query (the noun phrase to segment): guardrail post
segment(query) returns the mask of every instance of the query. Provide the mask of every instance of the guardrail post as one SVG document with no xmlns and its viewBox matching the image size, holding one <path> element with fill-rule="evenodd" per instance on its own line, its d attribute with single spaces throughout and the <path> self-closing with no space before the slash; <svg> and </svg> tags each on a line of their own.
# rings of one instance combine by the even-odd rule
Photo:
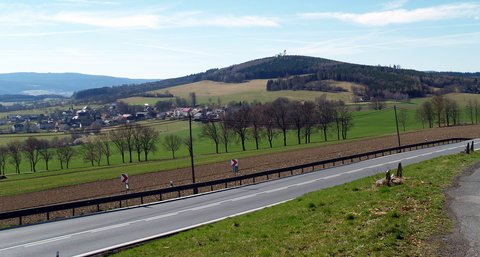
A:
<svg viewBox="0 0 480 257">
<path fill-rule="evenodd" d="M 256 177 L 253 177 L 253 183 L 257 182 L 255 180 Z"/>
<path fill-rule="evenodd" d="M 23 221 L 22 223 L 22 216 L 19 216 L 19 225 L 22 225 Z"/>
<path fill-rule="evenodd" d="M 97 212 L 100 212 L 100 206 L 101 205 L 97 204 Z"/>
<path fill-rule="evenodd" d="M 48 211 L 47 213 L 46 211 L 46 218 L 48 222 L 50 216 Z"/>
<path fill-rule="evenodd" d="M 72 216 L 75 216 L 75 208 L 72 208 Z M 121 207 L 121 206 L 120 205 L 120 207 Z"/>
<path fill-rule="evenodd" d="M 143 197 L 142 195 L 141 198 L 141 204 L 144 204 Z"/>
</svg>

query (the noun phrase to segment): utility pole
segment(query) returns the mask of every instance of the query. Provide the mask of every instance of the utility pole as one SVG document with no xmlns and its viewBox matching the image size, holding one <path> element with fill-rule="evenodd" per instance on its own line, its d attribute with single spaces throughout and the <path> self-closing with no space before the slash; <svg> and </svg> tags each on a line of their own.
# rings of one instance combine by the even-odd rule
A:
<svg viewBox="0 0 480 257">
<path fill-rule="evenodd" d="M 394 107 L 395 119 L 396 123 L 397 137 L 398 141 L 398 145 L 399 147 L 401 146 L 400 139 L 399 131 L 398 122 L 396 107 L 395 105 Z"/>
<path fill-rule="evenodd" d="M 191 163 L 192 179 L 192 183 L 194 184 L 196 183 L 195 174 L 194 164 L 193 151 L 193 146 L 192 129 L 192 125 L 191 110 L 188 111 L 189 125 L 189 148 Z M 196 194 L 198 193 L 198 189 L 196 188 L 194 188 L 194 192 L 192 193 Z"/>
</svg>

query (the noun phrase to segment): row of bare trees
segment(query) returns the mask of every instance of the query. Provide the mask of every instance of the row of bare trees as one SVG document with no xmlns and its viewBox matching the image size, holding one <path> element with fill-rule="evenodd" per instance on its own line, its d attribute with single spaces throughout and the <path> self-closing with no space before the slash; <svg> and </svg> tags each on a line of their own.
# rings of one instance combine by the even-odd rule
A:
<svg viewBox="0 0 480 257">
<path fill-rule="evenodd" d="M 20 173 L 20 167 L 23 160 L 27 160 L 30 166 L 31 172 L 36 172 L 38 163 L 43 160 L 44 161 L 46 170 L 49 170 L 49 163 L 55 159 L 59 162 L 61 169 L 68 168 L 74 156 L 81 155 L 86 162 L 90 162 L 92 166 L 100 164 L 104 157 L 108 165 L 110 165 L 110 159 L 115 150 L 121 154 L 123 164 L 126 162 L 125 153 L 129 156 L 128 162 L 133 162 L 133 155 L 135 154 L 138 161 L 148 160 L 149 154 L 157 150 L 157 144 L 159 141 L 159 133 L 151 127 L 128 123 L 118 128 L 110 131 L 105 134 L 85 138 L 78 149 L 72 147 L 71 140 L 67 138 L 60 138 L 56 137 L 51 140 L 30 137 L 23 142 L 16 140 L 9 142 L 6 146 L 0 147 L 0 174 L 5 174 L 7 162 L 11 164 L 15 167 L 15 173 Z"/>
<path fill-rule="evenodd" d="M 45 163 L 45 166 L 48 171 L 49 167 L 49 162 L 55 158 L 59 161 L 62 170 L 65 164 L 67 169 L 76 151 L 69 145 L 69 139 L 56 137 L 51 140 L 43 139 L 39 139 L 32 137 L 30 137 L 23 142 L 18 140 L 10 141 L 6 146 L 0 147 L 0 173 L 4 175 L 6 170 L 6 164 L 11 163 L 15 168 L 16 174 L 20 173 L 20 166 L 24 157 L 30 165 L 30 169 L 33 173 L 37 171 L 37 165 L 42 159 Z"/>
<path fill-rule="evenodd" d="M 458 104 L 455 100 L 447 98 L 441 95 L 436 95 L 429 101 L 424 102 L 419 110 L 418 108 L 416 114 L 417 118 L 422 124 L 425 128 L 425 123 L 431 129 L 435 123 L 440 127 L 443 126 L 457 125 L 460 121 L 460 108 Z M 472 122 L 473 124 L 473 117 Z"/>
<path fill-rule="evenodd" d="M 109 131 L 106 137 L 97 139 L 98 143 L 93 143 L 93 145 L 97 145 L 97 152 L 102 152 L 106 156 L 106 152 L 111 154 L 111 150 L 109 147 L 110 142 L 114 145 L 117 151 L 121 154 L 122 161 L 124 164 L 126 160 L 125 155 L 127 153 L 129 158 L 128 160 L 131 164 L 133 161 L 133 154 L 137 155 L 137 161 L 141 161 L 142 152 L 145 161 L 148 161 L 149 154 L 157 150 L 156 146 L 159 141 L 159 133 L 154 128 L 137 124 L 128 123 L 121 126 L 120 128 Z M 107 163 L 109 164 L 108 156 L 107 158 Z"/>
<path fill-rule="evenodd" d="M 226 152 L 228 152 L 228 144 L 236 138 L 242 144 L 242 150 L 246 151 L 245 142 L 250 139 L 254 140 L 256 149 L 259 149 L 259 143 L 266 138 L 270 147 L 273 147 L 273 141 L 280 133 L 283 137 L 283 145 L 287 146 L 287 135 L 290 130 L 295 131 L 296 137 L 298 144 L 311 142 L 311 135 L 317 130 L 321 131 L 326 142 L 328 139 L 328 130 L 332 128 L 336 129 L 338 140 L 347 138 L 347 133 L 353 125 L 352 120 L 352 115 L 348 107 L 342 101 L 329 101 L 324 97 L 319 97 L 314 101 L 291 101 L 286 98 L 280 98 L 270 103 L 254 103 L 250 104 L 242 102 L 226 111 L 219 123 L 215 120 L 208 119 L 202 128 L 200 136 L 211 139 L 215 145 L 216 153 L 219 153 L 219 145 L 223 144 Z"/>
</svg>

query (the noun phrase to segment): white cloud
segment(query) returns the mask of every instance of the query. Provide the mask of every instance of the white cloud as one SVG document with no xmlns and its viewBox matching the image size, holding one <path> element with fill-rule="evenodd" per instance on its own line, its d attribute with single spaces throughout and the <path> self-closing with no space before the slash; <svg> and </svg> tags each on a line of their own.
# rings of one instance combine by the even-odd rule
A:
<svg viewBox="0 0 480 257">
<path fill-rule="evenodd" d="M 72 12 L 62 12 L 50 18 L 51 20 L 69 23 L 80 24 L 95 26 L 99 27 L 116 28 L 154 28 L 158 26 L 159 17 L 155 15 L 143 14 L 127 16 L 111 17 L 107 17 L 104 15 L 94 15 L 86 13 Z"/>
<path fill-rule="evenodd" d="M 50 20 L 60 22 L 86 25 L 109 28 L 145 28 L 149 29 L 171 27 L 199 27 L 203 26 L 218 27 L 274 27 L 279 25 L 275 19 L 255 16 L 213 16 L 199 12 L 178 13 L 171 15 L 142 14 L 130 15 L 115 15 L 103 13 L 69 12 L 62 12 L 47 18 Z"/>
<path fill-rule="evenodd" d="M 383 9 L 388 10 L 401 8 L 403 6 L 409 1 L 407 0 L 395 0 L 393 1 L 387 2 L 382 4 Z"/>
<path fill-rule="evenodd" d="M 339 12 L 329 12 L 307 13 L 299 14 L 301 17 L 311 19 L 322 19 L 331 18 L 363 25 L 372 26 L 384 26 L 392 24 L 401 24 L 437 20 L 456 19 L 454 18 L 474 17 L 480 13 L 480 5 L 473 3 L 461 3 L 457 4 L 453 4 L 410 10 L 400 9 L 385 11 L 364 13 L 364 14 L 345 13 Z"/>
</svg>

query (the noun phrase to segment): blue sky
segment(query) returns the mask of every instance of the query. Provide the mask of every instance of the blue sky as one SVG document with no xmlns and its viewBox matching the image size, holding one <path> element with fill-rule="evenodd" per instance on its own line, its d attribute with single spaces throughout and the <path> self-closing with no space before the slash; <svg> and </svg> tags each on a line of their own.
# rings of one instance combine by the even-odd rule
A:
<svg viewBox="0 0 480 257">
<path fill-rule="evenodd" d="M 219 68 L 253 59 L 272 56 L 285 50 L 291 55 L 308 55 L 348 62 L 372 65 L 400 65 L 404 68 L 424 70 L 480 72 L 480 2 L 389 0 L 326 1 L 314 0 L 292 1 L 279 0 L 273 1 L 246 0 L 240 1 L 154 1 L 80 0 L 20 1 L 0 0 L 0 73 L 28 71 L 37 72 L 75 72 L 136 78 L 170 78 L 204 71 L 210 68 Z"/>
</svg>

